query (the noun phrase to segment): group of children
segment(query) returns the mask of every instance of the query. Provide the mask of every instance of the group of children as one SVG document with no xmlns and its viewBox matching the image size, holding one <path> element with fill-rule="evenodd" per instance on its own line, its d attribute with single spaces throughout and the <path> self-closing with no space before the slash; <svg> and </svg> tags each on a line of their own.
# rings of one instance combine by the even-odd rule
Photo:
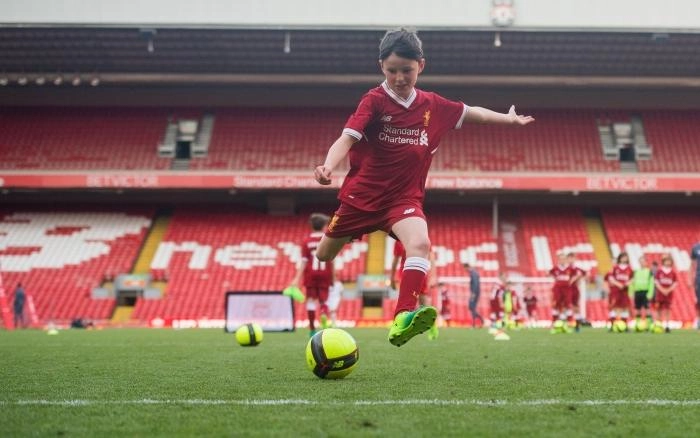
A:
<svg viewBox="0 0 700 438">
<path fill-rule="evenodd" d="M 640 256 L 639 261 L 639 268 L 634 271 L 630 265 L 629 255 L 625 252 L 621 252 L 618 256 L 612 270 L 606 275 L 605 279 L 608 286 L 608 300 L 610 324 L 611 331 L 616 321 L 623 321 L 625 330 L 629 330 L 630 309 L 634 309 L 635 328 L 640 332 L 642 328 L 651 330 L 654 324 L 652 309 L 657 311 L 657 320 L 662 325 L 665 332 L 670 332 L 669 322 L 671 305 L 673 301 L 673 293 L 678 286 L 678 277 L 673 267 L 673 258 L 667 254 L 662 257 L 660 267 L 650 266 L 646 256 Z"/>
<path fill-rule="evenodd" d="M 512 328 L 525 326 L 532 327 L 536 326 L 537 316 L 538 300 L 536 296 L 530 288 L 526 288 L 522 295 L 517 291 L 514 282 L 507 279 L 505 274 L 500 274 L 498 282 L 494 286 L 489 301 L 489 309 L 490 331 L 497 330 L 504 328 Z"/>
</svg>

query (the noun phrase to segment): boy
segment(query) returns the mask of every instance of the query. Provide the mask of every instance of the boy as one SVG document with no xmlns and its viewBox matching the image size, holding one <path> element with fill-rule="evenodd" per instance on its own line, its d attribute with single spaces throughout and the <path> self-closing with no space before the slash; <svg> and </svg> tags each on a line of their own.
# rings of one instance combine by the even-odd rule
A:
<svg viewBox="0 0 700 438">
<path fill-rule="evenodd" d="M 400 29 L 387 32 L 379 45 L 379 66 L 385 77 L 384 82 L 364 95 L 355 112 L 349 119 L 341 135 L 330 148 L 324 163 L 314 169 L 314 178 L 322 185 L 330 185 L 332 172 L 349 153 L 350 169 L 337 196 L 341 202 L 317 250 L 317 257 L 322 261 L 331 261 L 346 243 L 367 233 L 380 229 L 393 234 L 403 243 L 407 254 L 393 323 L 388 336 L 390 344 L 400 346 L 432 326 L 437 316 L 437 310 L 430 305 L 415 310 L 419 291 L 429 267 L 428 255 L 430 248 L 427 223 L 422 208 L 426 178 L 433 154 L 437 151 L 441 138 L 448 130 L 460 128 L 463 122 L 493 123 L 515 125 L 525 125 L 535 120 L 531 117 L 517 115 L 513 106 L 506 115 L 477 107 L 469 107 L 460 102 L 450 101 L 434 93 L 426 92 L 415 88 L 418 76 L 425 67 L 422 44 L 415 32 Z"/>
<path fill-rule="evenodd" d="M 662 261 L 662 267 L 657 270 L 655 277 L 655 286 L 657 292 L 654 299 L 656 308 L 658 313 L 657 316 L 658 321 L 663 321 L 664 329 L 666 333 L 670 333 L 669 321 L 670 317 L 670 311 L 673 299 L 673 293 L 678 285 L 678 280 L 677 275 L 673 268 L 673 259 L 669 254 L 663 256 Z"/>
<path fill-rule="evenodd" d="M 629 297 L 634 301 L 635 315 L 635 327 L 637 331 L 641 331 L 639 327 L 644 327 L 641 323 L 642 313 L 645 313 L 646 323 L 646 327 L 650 329 L 653 321 L 649 307 L 649 304 L 654 295 L 655 280 L 646 257 L 643 255 L 639 258 L 640 268 L 634 271 L 629 288 Z"/>
<path fill-rule="evenodd" d="M 571 311 L 575 320 L 575 328 L 576 332 L 580 331 L 582 322 L 582 318 L 580 310 L 580 292 L 578 284 L 581 279 L 585 277 L 586 273 L 583 269 L 576 265 L 576 256 L 573 252 L 567 253 L 567 258 L 572 274 L 570 281 L 570 297 Z"/>
<path fill-rule="evenodd" d="M 440 299 L 440 314 L 445 324 L 448 328 L 451 324 L 451 301 L 449 288 L 447 286 L 444 282 L 438 282 L 438 292 Z"/>
<path fill-rule="evenodd" d="M 484 326 L 484 319 L 478 312 L 478 304 L 481 290 L 480 285 L 480 276 L 476 268 L 471 266 L 469 262 L 462 265 L 469 275 L 469 286 L 470 292 L 468 306 L 472 320 L 472 328 L 476 328 L 476 321 L 479 321 L 480 326 Z"/>
<path fill-rule="evenodd" d="M 558 253 L 558 264 L 550 269 L 549 275 L 553 277 L 554 281 L 552 288 L 552 325 L 558 320 L 565 321 L 567 317 L 567 311 L 570 307 L 571 303 L 571 281 L 573 273 L 571 266 L 567 263 L 567 259 L 565 253 Z"/>
<path fill-rule="evenodd" d="M 504 273 L 500 273 L 499 276 L 499 280 L 494 286 L 489 302 L 490 324 L 489 333 L 493 334 L 504 326 L 503 322 L 504 316 L 504 297 L 506 293 L 506 277 Z"/>
<path fill-rule="evenodd" d="M 609 285 L 609 306 L 610 332 L 617 318 L 621 318 L 627 326 L 629 316 L 630 300 L 629 302 L 628 289 L 632 279 L 633 271 L 629 264 L 629 256 L 625 251 L 618 255 L 616 263 L 610 272 L 606 275 L 606 279 Z"/>
<path fill-rule="evenodd" d="M 528 327 L 535 327 L 537 319 L 537 302 L 538 300 L 531 288 L 527 288 L 523 300 L 525 304 L 526 312 L 528 320 Z"/>
<path fill-rule="evenodd" d="M 316 333 L 315 323 L 317 310 L 320 312 L 321 328 L 328 328 L 329 310 L 327 304 L 329 293 L 329 288 L 335 283 L 333 262 L 320 261 L 314 256 L 323 234 L 323 230 L 329 222 L 329 216 L 319 213 L 312 213 L 309 220 L 312 231 L 303 241 L 301 247 L 301 254 L 302 258 L 295 275 L 290 283 L 290 287 L 298 287 L 303 277 L 303 285 L 306 292 L 307 312 L 311 337 Z"/>
</svg>

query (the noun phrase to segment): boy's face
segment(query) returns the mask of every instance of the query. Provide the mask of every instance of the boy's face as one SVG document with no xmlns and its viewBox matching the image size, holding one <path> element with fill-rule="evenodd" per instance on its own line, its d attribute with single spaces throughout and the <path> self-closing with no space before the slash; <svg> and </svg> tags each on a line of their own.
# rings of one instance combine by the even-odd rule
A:
<svg viewBox="0 0 700 438">
<path fill-rule="evenodd" d="M 393 53 L 384 60 L 379 61 L 381 69 L 385 76 L 389 88 L 403 98 L 409 97 L 417 81 L 418 75 L 422 72 L 425 65 L 425 59 L 419 61 L 403 58 Z"/>
</svg>

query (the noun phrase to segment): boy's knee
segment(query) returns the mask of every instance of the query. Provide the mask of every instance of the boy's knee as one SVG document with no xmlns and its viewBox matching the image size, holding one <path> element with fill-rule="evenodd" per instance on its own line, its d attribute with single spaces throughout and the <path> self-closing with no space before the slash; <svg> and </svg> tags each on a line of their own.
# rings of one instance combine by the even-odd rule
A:
<svg viewBox="0 0 700 438">
<path fill-rule="evenodd" d="M 430 240 L 426 238 L 427 239 L 421 239 L 413 241 L 406 245 L 405 246 L 407 253 L 424 254 L 428 254 L 430 250 L 431 244 Z"/>
</svg>

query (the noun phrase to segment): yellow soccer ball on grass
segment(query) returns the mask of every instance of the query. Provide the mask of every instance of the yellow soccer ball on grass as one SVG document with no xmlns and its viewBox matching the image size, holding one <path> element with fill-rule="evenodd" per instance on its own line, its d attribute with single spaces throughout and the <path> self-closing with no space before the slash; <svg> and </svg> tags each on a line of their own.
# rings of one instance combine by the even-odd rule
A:
<svg viewBox="0 0 700 438">
<path fill-rule="evenodd" d="M 260 325 L 256 323 L 249 323 L 240 327 L 236 330 L 235 335 L 237 342 L 242 346 L 257 346 L 263 339 L 263 331 Z"/>
<path fill-rule="evenodd" d="M 342 379 L 352 372 L 355 368 L 359 359 L 359 353 L 357 345 L 353 337 L 344 330 L 335 328 L 327 328 L 316 333 L 309 341 L 306 348 L 306 359 L 308 368 L 318 377 L 324 379 Z"/>
<path fill-rule="evenodd" d="M 626 332 L 627 330 L 627 324 L 622 320 L 616 320 L 615 322 L 614 320 L 612 327 L 612 331 L 618 333 Z"/>
<path fill-rule="evenodd" d="M 660 323 L 654 323 L 652 326 L 650 331 L 655 334 L 659 334 L 664 333 L 664 328 L 662 324 Z"/>
</svg>

